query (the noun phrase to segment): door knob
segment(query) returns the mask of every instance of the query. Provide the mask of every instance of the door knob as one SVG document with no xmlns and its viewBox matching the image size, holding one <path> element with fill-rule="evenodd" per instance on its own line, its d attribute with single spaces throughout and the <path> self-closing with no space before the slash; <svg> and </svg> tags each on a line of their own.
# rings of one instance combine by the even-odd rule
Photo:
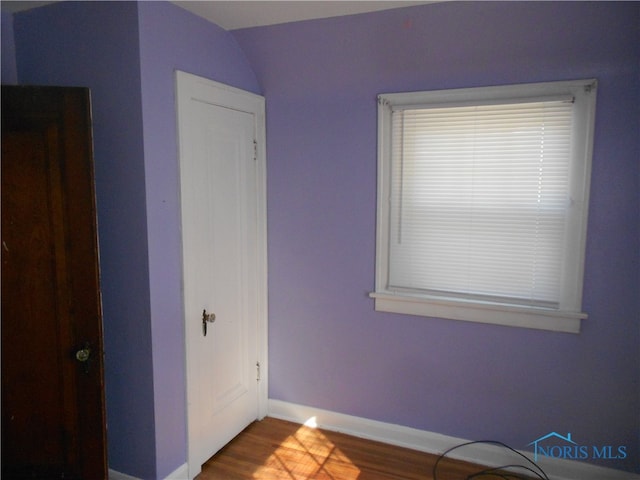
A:
<svg viewBox="0 0 640 480">
<path fill-rule="evenodd" d="M 76 351 L 75 355 L 75 359 L 82 364 L 84 369 L 84 373 L 88 373 L 89 369 L 89 362 L 91 354 L 91 350 L 89 342 L 86 342 L 83 348 Z"/>
<path fill-rule="evenodd" d="M 77 361 L 82 362 L 86 362 L 89 360 L 90 354 L 90 348 L 84 348 L 79 350 L 78 350 L 75 355 Z"/>
<path fill-rule="evenodd" d="M 216 316 L 213 312 L 208 314 L 204 308 L 203 312 L 202 317 L 202 322 L 203 336 L 207 336 L 207 323 L 211 323 L 215 322 Z"/>
</svg>

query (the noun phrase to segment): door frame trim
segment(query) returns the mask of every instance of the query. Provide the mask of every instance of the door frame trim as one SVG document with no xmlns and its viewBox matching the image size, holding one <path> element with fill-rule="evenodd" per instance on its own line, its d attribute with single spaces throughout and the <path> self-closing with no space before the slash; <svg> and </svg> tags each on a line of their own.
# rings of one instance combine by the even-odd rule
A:
<svg viewBox="0 0 640 480">
<path fill-rule="evenodd" d="M 257 254 L 256 270 L 257 296 L 257 361 L 259 365 L 260 378 L 258 384 L 258 420 L 264 418 L 268 412 L 268 302 L 267 261 L 267 219 L 265 101 L 263 96 L 176 69 L 175 75 L 177 127 L 178 161 L 180 165 L 183 154 L 181 144 L 181 127 L 184 123 L 186 104 L 198 93 L 207 93 L 207 100 L 212 100 L 214 105 L 253 114 L 255 121 L 254 128 L 256 139 L 256 206 Z M 185 327 L 185 379 L 186 407 L 185 418 L 187 430 L 187 462 L 190 480 L 201 471 L 201 465 L 192 465 L 194 455 L 190 454 L 189 423 L 188 373 L 187 364 L 188 339 L 186 334 L 184 294 L 184 278 L 182 278 L 182 320 Z M 184 262 L 181 237 L 181 261 Z M 178 178 L 180 191 L 180 179 Z M 180 209 L 180 219 L 182 214 Z"/>
</svg>

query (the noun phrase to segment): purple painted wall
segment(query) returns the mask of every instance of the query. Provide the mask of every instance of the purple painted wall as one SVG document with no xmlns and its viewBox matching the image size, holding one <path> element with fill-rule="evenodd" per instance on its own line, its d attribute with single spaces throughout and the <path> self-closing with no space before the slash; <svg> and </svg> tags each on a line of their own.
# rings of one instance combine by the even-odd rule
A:
<svg viewBox="0 0 640 480">
<path fill-rule="evenodd" d="M 626 445 L 627 459 L 599 461 L 607 467 L 639 471 L 640 393 L 639 217 L 640 141 L 640 3 L 508 2 L 449 2 L 369 14 L 233 31 L 255 69 L 267 102 L 270 347 L 270 397 L 463 438 L 501 440 L 519 449 L 550 431 L 569 432 L 582 445 Z M 599 85 L 583 309 L 590 315 L 579 335 L 574 335 L 375 312 L 367 294 L 374 286 L 376 185 L 376 97 L 378 93 L 598 77 Z"/>
<path fill-rule="evenodd" d="M 0 29 L 1 37 L 1 83 L 8 85 L 17 83 L 17 74 L 15 54 L 15 46 L 13 24 L 13 16 L 11 12 L 1 11 L 1 25 Z"/>
<path fill-rule="evenodd" d="M 145 181 L 137 15 L 137 4 L 130 2 L 62 2 L 15 14 L 16 49 L 19 83 L 27 84 L 86 86 L 91 89 L 94 132 L 94 145 L 104 325 L 109 467 L 142 478 L 155 478 L 152 346 L 150 316 L 149 274 L 145 198 Z"/>
<path fill-rule="evenodd" d="M 164 478 L 186 462 L 184 343 L 182 317 L 180 236 L 174 69 L 180 69 L 258 93 L 259 89 L 255 75 L 231 34 L 167 2 L 66 2 L 16 14 L 16 36 L 19 83 L 90 86 L 93 104 L 95 158 L 104 315 L 109 464 L 112 469 L 142 479 Z"/>
<path fill-rule="evenodd" d="M 259 94 L 258 82 L 244 55 L 230 33 L 168 2 L 140 2 L 139 6 L 140 58 L 142 86 L 143 128 L 145 157 L 147 221 L 149 254 L 153 352 L 157 478 L 163 478 L 186 461 L 186 452 L 184 339 L 182 318 L 180 218 L 178 160 L 175 101 L 175 69 L 183 70 Z"/>
</svg>

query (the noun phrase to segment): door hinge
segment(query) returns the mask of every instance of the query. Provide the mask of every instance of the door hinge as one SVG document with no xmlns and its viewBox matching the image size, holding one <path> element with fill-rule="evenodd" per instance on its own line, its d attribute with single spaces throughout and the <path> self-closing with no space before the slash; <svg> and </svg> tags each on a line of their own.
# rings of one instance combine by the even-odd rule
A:
<svg viewBox="0 0 640 480">
<path fill-rule="evenodd" d="M 256 363 L 257 371 L 257 381 L 260 381 L 261 375 L 260 366 L 260 362 L 258 362 Z"/>
<path fill-rule="evenodd" d="M 253 141 L 254 149 L 254 161 L 258 161 L 257 160 L 258 144 L 256 140 Z"/>
</svg>

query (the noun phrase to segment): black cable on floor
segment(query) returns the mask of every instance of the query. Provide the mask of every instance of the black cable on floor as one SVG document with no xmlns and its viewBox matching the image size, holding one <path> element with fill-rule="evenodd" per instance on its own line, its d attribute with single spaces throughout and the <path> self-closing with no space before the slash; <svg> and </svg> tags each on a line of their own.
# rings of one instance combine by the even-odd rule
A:
<svg viewBox="0 0 640 480">
<path fill-rule="evenodd" d="M 508 470 L 521 469 L 534 475 L 541 480 L 550 480 L 546 474 L 537 464 L 521 453 L 509 446 L 501 442 L 492 440 L 481 440 L 468 442 L 455 446 L 447 450 L 439 456 L 434 465 L 433 470 L 433 480 L 438 480 L 437 473 L 438 464 L 451 452 L 462 447 L 478 444 L 488 444 L 497 446 L 508 450 L 525 460 L 525 464 L 512 464 L 484 469 L 467 476 L 465 480 L 470 480 L 481 479 L 482 477 L 493 478 L 500 478 L 506 480 L 528 480 L 532 477 L 522 476 Z"/>
</svg>

